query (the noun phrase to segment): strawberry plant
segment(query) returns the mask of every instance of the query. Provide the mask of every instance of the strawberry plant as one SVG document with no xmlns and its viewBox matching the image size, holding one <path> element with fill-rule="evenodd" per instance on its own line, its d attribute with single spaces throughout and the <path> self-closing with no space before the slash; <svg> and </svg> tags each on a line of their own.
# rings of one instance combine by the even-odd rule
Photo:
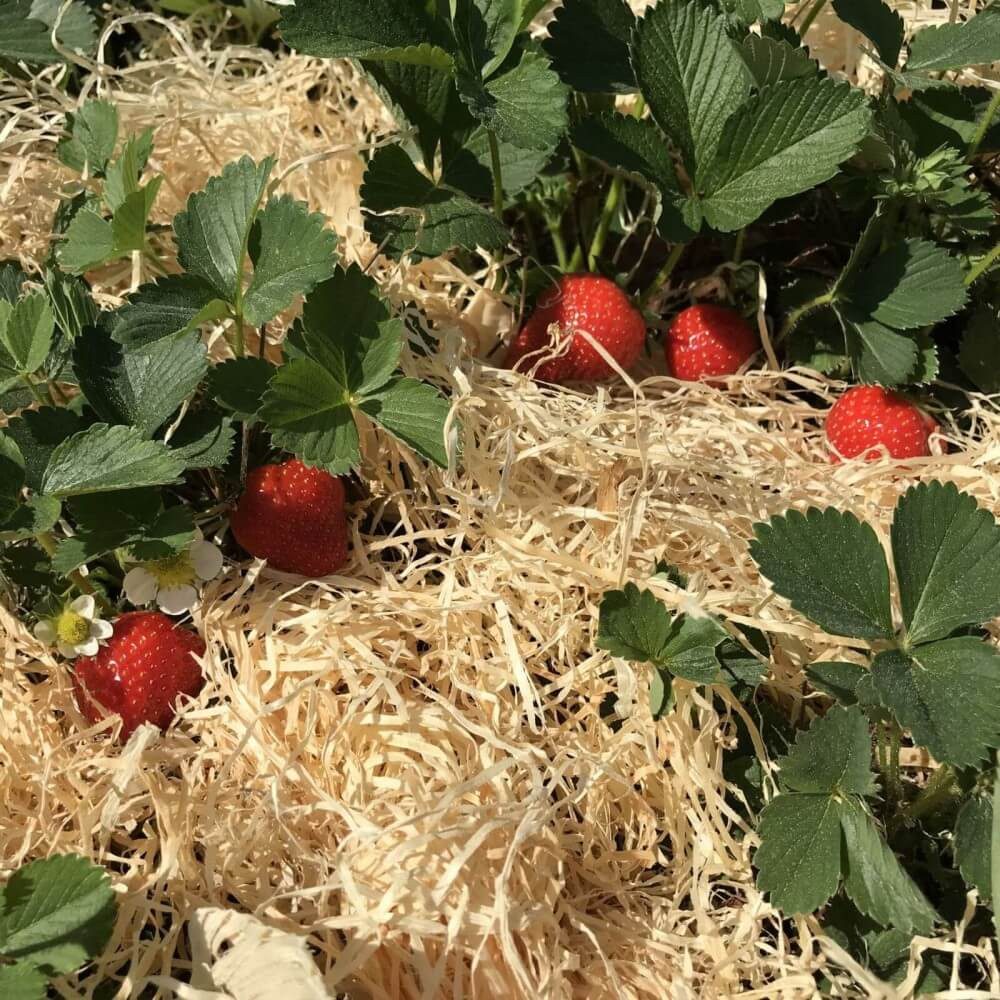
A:
<svg viewBox="0 0 1000 1000">
<path fill-rule="evenodd" d="M 99 867 L 76 855 L 57 855 L 22 866 L 12 873 L 0 892 L 0 995 L 11 1000 L 40 1000 L 48 995 L 47 986 L 50 979 L 70 974 L 97 956 L 110 939 L 117 911 L 116 901 L 106 873 Z"/>
</svg>

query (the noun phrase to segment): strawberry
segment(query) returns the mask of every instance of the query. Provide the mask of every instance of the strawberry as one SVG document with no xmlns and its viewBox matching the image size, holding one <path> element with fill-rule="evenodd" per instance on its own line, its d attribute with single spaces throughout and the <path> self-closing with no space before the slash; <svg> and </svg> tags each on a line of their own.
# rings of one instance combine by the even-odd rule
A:
<svg viewBox="0 0 1000 1000">
<path fill-rule="evenodd" d="M 667 333 L 665 348 L 667 367 L 673 377 L 686 381 L 701 381 L 735 373 L 760 348 L 758 337 L 740 315 L 732 309 L 712 304 L 697 304 L 685 309 L 675 317 Z"/>
<path fill-rule="evenodd" d="M 231 528 L 239 545 L 253 556 L 266 559 L 272 568 L 309 577 L 322 577 L 336 571 L 347 559 L 348 542 L 343 481 L 322 470 L 309 467 L 296 458 L 278 464 L 266 465 L 253 470 L 248 477 L 246 488 L 231 517 Z"/>
<path fill-rule="evenodd" d="M 77 703 L 84 716 L 93 723 L 111 713 L 122 717 L 122 738 L 126 739 L 140 724 L 148 722 L 164 730 L 176 716 L 176 702 L 180 694 L 195 696 L 201 690 L 204 680 L 201 668 L 195 658 L 204 654 L 206 646 L 201 637 L 160 612 L 139 611 L 122 614 L 114 621 L 112 635 L 94 656 L 77 659 L 74 673 L 74 683 Z"/>
<path fill-rule="evenodd" d="M 555 323 L 570 342 L 558 356 L 539 365 L 534 375 L 537 380 L 559 384 L 576 381 L 598 381 L 613 375 L 614 371 L 586 339 L 576 335 L 576 331 L 584 330 L 611 355 L 623 370 L 630 368 L 638 358 L 644 345 L 646 325 L 641 313 L 634 307 L 626 294 L 611 280 L 595 274 L 566 275 L 540 296 L 536 308 L 510 345 L 506 359 L 507 366 L 521 371 L 531 370 L 552 345 L 549 326 Z"/>
<path fill-rule="evenodd" d="M 879 445 L 884 445 L 891 457 L 900 459 L 931 455 L 930 436 L 939 428 L 936 421 L 902 396 L 879 386 L 859 386 L 850 389 L 841 396 L 832 407 L 826 419 L 826 432 L 829 443 L 841 456 L 848 458 L 862 456 L 868 460 L 880 457 Z"/>
</svg>

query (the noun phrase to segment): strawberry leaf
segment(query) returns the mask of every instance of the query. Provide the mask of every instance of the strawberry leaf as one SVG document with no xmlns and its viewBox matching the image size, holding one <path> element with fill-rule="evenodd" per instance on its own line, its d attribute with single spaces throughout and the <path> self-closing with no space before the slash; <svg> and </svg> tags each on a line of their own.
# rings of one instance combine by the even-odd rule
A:
<svg viewBox="0 0 1000 1000">
<path fill-rule="evenodd" d="M 1000 393 L 1000 368 L 996 363 L 996 354 L 1000 341 L 997 330 L 1000 326 L 1000 321 L 994 309 L 987 305 L 980 305 L 972 312 L 963 336 L 959 353 L 959 363 L 964 374 L 969 377 L 979 390 L 985 393 Z"/>
<path fill-rule="evenodd" d="M 12 369 L 23 376 L 37 371 L 44 363 L 51 347 L 55 328 L 54 319 L 47 297 L 41 293 L 34 293 L 19 300 L 4 317 L 0 315 L 0 343 L 6 355 L 4 362 L 11 365 Z"/>
<path fill-rule="evenodd" d="M 477 199 L 488 199 L 491 195 L 493 182 L 488 130 L 481 126 L 473 130 L 459 148 L 449 148 L 443 155 L 443 183 Z M 537 179 L 552 157 L 552 151 L 523 149 L 504 142 L 498 142 L 503 188 L 508 198 L 517 195 Z"/>
<path fill-rule="evenodd" d="M 904 37 L 904 22 L 900 15 L 881 0 L 834 0 L 833 5 L 835 12 L 840 19 L 866 36 L 874 45 L 882 61 L 890 67 L 896 67 Z"/>
<path fill-rule="evenodd" d="M 977 888 L 982 896 L 988 898 L 992 895 L 991 849 L 993 820 L 993 803 L 990 797 L 982 795 L 973 795 L 963 805 L 956 820 L 954 846 L 955 861 L 963 877 L 968 884 Z"/>
<path fill-rule="evenodd" d="M 807 667 L 805 673 L 813 687 L 835 699 L 842 705 L 848 706 L 858 703 L 857 687 L 862 678 L 868 674 L 866 669 L 854 663 L 837 661 L 818 661 Z"/>
<path fill-rule="evenodd" d="M 700 165 L 711 162 L 720 141 L 725 123 L 734 108 L 739 106 L 750 93 L 751 76 L 736 47 L 726 33 L 724 22 L 707 7 L 696 3 L 671 2 L 659 4 L 648 10 L 637 26 L 632 39 L 631 58 L 637 81 L 656 122 L 681 151 L 689 174 L 694 175 Z"/>
<path fill-rule="evenodd" d="M 40 64 L 60 62 L 62 58 L 51 45 L 49 26 L 39 19 L 31 16 L 32 4 L 27 0 L 0 0 L 0 58 L 18 61 L 23 61 L 30 64 Z"/>
<path fill-rule="evenodd" d="M 274 162 L 270 157 L 257 164 L 247 155 L 238 161 L 228 164 L 220 175 L 210 179 L 203 190 L 190 195 L 185 210 L 174 217 L 173 224 L 178 246 L 178 260 L 187 272 L 201 279 L 214 290 L 216 297 L 234 306 L 242 296 L 242 281 L 251 231 L 259 210 Z"/>
<path fill-rule="evenodd" d="M 680 196 L 675 166 L 661 134 L 652 121 L 614 112 L 606 112 L 581 119 L 572 130 L 572 142 L 582 151 L 598 160 L 611 170 L 623 173 L 663 193 L 667 198 Z"/>
<path fill-rule="evenodd" d="M 394 378 L 380 388 L 360 399 L 358 405 L 365 414 L 423 457 L 443 468 L 448 466 L 448 458 L 445 437 L 445 425 L 451 410 L 451 403 L 434 386 L 409 378 Z"/>
<path fill-rule="evenodd" d="M 568 127 L 568 88 L 553 70 L 545 57 L 527 48 L 516 66 L 484 83 L 464 77 L 459 77 L 459 90 L 470 112 L 500 140 L 521 148 L 552 152 Z"/>
<path fill-rule="evenodd" d="M 0 519 L 7 520 L 20 504 L 20 493 L 25 481 L 25 462 L 17 443 L 8 433 L 0 432 Z"/>
<path fill-rule="evenodd" d="M 110 424 L 132 425 L 148 437 L 168 419 L 195 390 L 208 370 L 206 350 L 197 333 L 185 334 L 129 349 L 111 339 L 110 333 L 99 327 L 89 327 L 77 342 L 74 353 L 74 371 L 88 402 L 102 420 Z"/>
<path fill-rule="evenodd" d="M 504 61 L 511 50 L 520 28 L 522 0 L 451 0 L 452 18 L 452 27 L 461 57 L 464 63 L 463 71 L 487 79 Z"/>
<path fill-rule="evenodd" d="M 780 779 L 783 786 L 801 793 L 839 793 L 863 796 L 873 794 L 875 790 L 871 769 L 871 741 L 867 719 L 859 709 L 835 707 L 823 717 L 814 721 L 808 730 L 800 731 L 788 755 L 781 760 Z"/>
<path fill-rule="evenodd" d="M 205 323 L 221 319 L 229 314 L 229 307 L 209 284 L 197 277 L 189 275 L 170 275 L 154 282 L 142 285 L 117 312 L 112 338 L 127 347 L 148 345 L 165 337 L 195 329 Z"/>
<path fill-rule="evenodd" d="M 310 213 L 303 203 L 286 195 L 271 199 L 257 217 L 251 234 L 250 253 L 254 267 L 253 276 L 243 296 L 244 315 L 248 323 L 258 326 L 268 321 L 290 305 L 296 295 L 305 294 L 332 273 L 336 257 L 336 235 L 325 227 L 325 217 L 318 213 Z"/>
<path fill-rule="evenodd" d="M 853 154 L 868 131 L 871 119 L 861 91 L 823 77 L 812 76 L 776 83 L 761 90 L 727 119 L 719 134 L 714 159 L 700 161 L 697 177 L 705 217 L 711 226 L 724 231 L 734 231 L 755 221 L 773 202 L 805 191 L 833 177 L 841 163 Z"/>
<path fill-rule="evenodd" d="M 867 810 L 857 800 L 844 803 L 841 813 L 843 836 L 844 858 L 842 862 L 845 890 L 860 911 L 884 926 L 897 928 L 909 934 L 930 932 L 937 916 L 933 908 L 899 862 L 876 828 Z"/>
<path fill-rule="evenodd" d="M 906 70 L 910 73 L 924 73 L 955 69 L 965 69 L 971 66 L 987 65 L 1000 60 L 1000 8 L 991 6 L 964 22 L 927 27 L 917 33 L 912 40 Z"/>
<path fill-rule="evenodd" d="M 807 50 L 801 47 L 794 47 L 786 41 L 762 35 L 748 34 L 741 44 L 740 49 L 741 54 L 752 74 L 758 88 L 785 80 L 816 76 L 820 71 L 819 65 L 809 57 Z"/>
<path fill-rule="evenodd" d="M 847 807 L 845 802 L 824 794 L 782 794 L 772 800 L 761 813 L 758 830 L 761 842 L 754 856 L 758 889 L 769 892 L 772 903 L 788 914 L 808 914 L 824 905 L 838 888 L 841 875 L 841 817 Z"/>
<path fill-rule="evenodd" d="M 232 451 L 235 441 L 235 432 L 231 418 L 212 408 L 206 408 L 187 413 L 171 437 L 169 442 L 172 452 L 183 460 L 186 469 L 200 469 L 221 467 L 225 465 Z"/>
<path fill-rule="evenodd" d="M 388 146 L 376 151 L 366 170 L 362 192 L 362 200 L 366 211 L 365 224 L 368 232 L 387 254 L 394 257 L 412 254 L 418 257 L 436 257 L 453 248 L 498 250 L 509 240 L 509 232 L 492 214 L 461 193 L 435 184 L 421 174 L 400 146 Z"/>
<path fill-rule="evenodd" d="M 789 601 L 793 607 L 830 633 L 869 639 L 889 639 L 894 633 L 890 603 L 888 567 L 882 547 L 874 531 L 852 515 L 829 508 L 825 510 L 811 508 L 804 514 L 796 510 L 756 525 L 750 551 L 763 576 L 770 580 L 775 591 Z"/>
<path fill-rule="evenodd" d="M 938 761 L 959 766 L 975 766 L 986 757 L 989 749 L 1000 745 L 1000 656 L 990 646 L 974 637 L 961 637 L 919 646 L 909 654 L 894 650 L 879 654 L 873 664 L 871 677 L 880 702 L 891 710 L 901 725 L 910 730 L 915 742 L 928 748 Z"/>
<path fill-rule="evenodd" d="M 145 440 L 139 430 L 130 427 L 96 424 L 64 441 L 54 449 L 42 478 L 42 491 L 50 496 L 64 497 L 144 486 L 162 485 L 176 482 L 183 469 L 183 462 L 160 442 Z"/>
<path fill-rule="evenodd" d="M 63 11 L 63 0 L 32 0 L 28 16 L 45 24 L 48 29 L 56 28 L 56 36 L 59 44 L 65 48 L 89 54 L 95 49 L 96 35 L 94 17 L 83 2 L 72 2 Z"/>
<path fill-rule="evenodd" d="M 255 420 L 264 394 L 276 368 L 264 359 L 245 357 L 226 361 L 212 367 L 209 373 L 209 389 L 216 402 L 231 412 L 233 420 L 251 422 Z"/>
<path fill-rule="evenodd" d="M 153 136 L 151 128 L 142 132 L 128 137 L 118 158 L 107 166 L 104 190 L 104 199 L 107 205 L 113 212 L 122 206 L 128 196 L 137 193 L 140 189 L 140 178 L 152 152 Z"/>
<path fill-rule="evenodd" d="M 543 45 L 561 79 L 575 91 L 603 93 L 630 93 L 636 90 L 635 74 L 629 59 L 629 42 L 637 19 L 625 0 L 564 0 L 548 27 L 549 36 Z"/>
<path fill-rule="evenodd" d="M 452 70 L 454 58 L 444 49 L 445 37 L 426 12 L 426 5 L 405 0 L 342 0 L 337 4 L 336 15 L 332 17 L 329 0 L 300 0 L 293 6 L 284 8 L 280 24 L 281 35 L 288 45 L 302 53 L 330 58 L 350 58 L 374 60 L 387 60 Z"/>
<path fill-rule="evenodd" d="M 57 147 L 57 155 L 62 163 L 81 173 L 91 176 L 102 176 L 114 152 L 118 140 L 119 122 L 116 106 L 106 100 L 89 100 L 76 112 L 67 114 L 66 134 Z"/>
<path fill-rule="evenodd" d="M 913 336 L 900 333 L 876 321 L 855 323 L 845 322 L 846 343 L 849 356 L 855 376 L 862 382 L 893 386 L 912 380 L 920 361 L 917 342 Z"/>
<path fill-rule="evenodd" d="M 913 644 L 944 638 L 963 625 L 977 625 L 988 621 L 1000 614 L 1000 527 L 989 512 L 979 507 L 972 496 L 959 492 L 955 485 L 932 482 L 911 487 L 897 504 L 891 531 L 894 560 L 908 641 Z"/>
<path fill-rule="evenodd" d="M 83 273 L 115 257 L 115 234 L 111 222 L 105 219 L 96 211 L 88 208 L 76 214 L 65 233 L 65 241 L 58 247 L 57 254 L 60 265 L 70 273 Z"/>
<path fill-rule="evenodd" d="M 33 965 L 25 962 L 18 962 L 11 965 L 0 965 L 0 994 L 7 1000 L 44 1000 L 47 994 L 47 987 L 48 977 Z"/>
<path fill-rule="evenodd" d="M 34 862 L 19 869 L 11 876 L 4 888 L 0 918 L 0 955 L 37 967 L 52 976 L 71 972 L 100 953 L 110 937 L 116 913 L 116 904 L 109 880 L 103 869 L 78 856 L 65 855 Z"/>
<path fill-rule="evenodd" d="M 0 524 L 0 541 L 13 541 L 33 539 L 45 531 L 49 531 L 56 525 L 61 513 L 61 503 L 54 498 L 36 495 L 30 497 L 23 503 L 19 504 L 10 516 Z M 0 510 L 3 505 L 3 498 L 0 496 Z"/>
<path fill-rule="evenodd" d="M 24 459 L 25 484 L 33 491 L 40 490 L 44 471 L 55 448 L 82 428 L 84 423 L 77 414 L 68 409 L 48 406 L 35 410 L 25 410 L 7 425 L 6 432 L 17 444 Z"/>
</svg>

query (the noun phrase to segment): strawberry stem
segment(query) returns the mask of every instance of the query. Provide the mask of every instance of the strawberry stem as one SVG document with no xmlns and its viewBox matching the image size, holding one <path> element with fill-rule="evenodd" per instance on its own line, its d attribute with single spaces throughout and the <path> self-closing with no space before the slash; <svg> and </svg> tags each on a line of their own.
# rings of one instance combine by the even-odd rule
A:
<svg viewBox="0 0 1000 1000">
<path fill-rule="evenodd" d="M 808 301 L 791 312 L 780 329 L 775 339 L 776 344 L 782 342 L 805 316 L 818 309 L 830 304 L 834 301 L 834 294 L 833 289 Z"/>
<path fill-rule="evenodd" d="M 998 244 L 984 257 L 977 262 L 970 270 L 965 277 L 964 282 L 966 286 L 970 286 L 990 268 L 1000 257 L 1000 244 Z"/>
<path fill-rule="evenodd" d="M 498 142 L 495 133 L 489 130 L 487 133 L 492 166 L 493 188 L 493 210 L 498 219 L 502 220 L 504 206 L 502 172 Z"/>
<path fill-rule="evenodd" d="M 967 153 L 969 160 L 977 152 L 1000 106 L 1000 89 L 996 89 L 982 117 L 970 142 Z"/>
<path fill-rule="evenodd" d="M 646 306 L 650 300 L 662 287 L 666 283 L 684 252 L 685 244 L 681 243 L 674 246 L 664 264 L 653 280 L 641 295 L 639 299 L 640 308 Z"/>
<path fill-rule="evenodd" d="M 94 597 L 97 604 L 106 612 L 113 612 L 114 608 L 101 592 L 96 589 L 79 570 L 73 570 L 66 574 L 62 574 L 82 593 Z M 44 531 L 36 534 L 35 538 L 41 548 L 51 557 L 55 554 L 57 547 L 57 541 L 51 531 Z"/>
</svg>

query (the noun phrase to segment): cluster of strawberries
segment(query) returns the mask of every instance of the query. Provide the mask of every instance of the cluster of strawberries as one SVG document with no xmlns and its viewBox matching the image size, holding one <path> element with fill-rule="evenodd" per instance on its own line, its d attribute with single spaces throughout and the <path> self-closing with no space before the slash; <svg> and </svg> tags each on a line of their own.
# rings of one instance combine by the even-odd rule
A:
<svg viewBox="0 0 1000 1000">
<path fill-rule="evenodd" d="M 74 679 L 81 711 L 93 722 L 108 712 L 121 715 L 123 737 L 145 722 L 164 728 L 173 720 L 179 695 L 196 696 L 204 682 L 198 658 L 205 654 L 202 637 L 159 612 L 126 613 L 115 620 L 113 634 L 95 655 L 78 660 Z M 645 342 L 647 324 L 622 289 L 606 278 L 585 274 L 567 276 L 541 298 L 537 308 L 512 342 L 507 357 L 508 366 L 550 383 L 597 381 L 615 374 L 613 364 L 625 371 L 637 362 Z M 229 523 L 241 548 L 278 570 L 310 577 L 323 577 L 336 571 L 347 558 L 348 534 L 343 480 L 293 459 L 253 470 Z M 874 385 L 851 388 L 830 408 L 825 430 L 835 458 L 878 457 L 883 449 L 896 459 L 928 455 L 937 423 L 905 398 Z M 736 372 L 760 349 L 758 338 L 737 311 L 717 305 L 701 304 L 684 309 L 672 323 L 666 337 L 666 364 L 673 378 L 689 381 L 718 379 Z M 557 356 L 551 356 L 553 326 L 564 334 Z"/>
</svg>

